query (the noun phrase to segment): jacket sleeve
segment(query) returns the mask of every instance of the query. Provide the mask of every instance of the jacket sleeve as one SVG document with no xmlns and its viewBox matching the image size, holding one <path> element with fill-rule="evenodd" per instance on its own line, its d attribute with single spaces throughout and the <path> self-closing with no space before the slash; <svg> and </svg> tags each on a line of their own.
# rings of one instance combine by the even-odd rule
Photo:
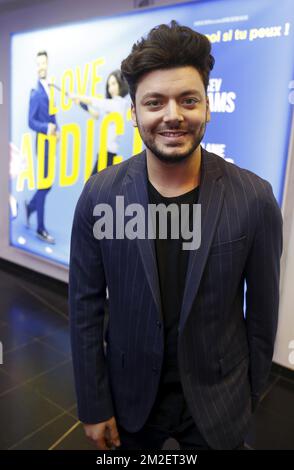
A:
<svg viewBox="0 0 294 470">
<path fill-rule="evenodd" d="M 94 176 L 86 184 L 76 207 L 72 229 L 69 278 L 69 291 L 70 325 L 73 363 L 79 418 L 82 422 L 95 424 L 109 419 L 114 415 L 111 395 L 108 378 L 107 367 L 104 351 L 103 340 L 104 309 L 106 296 L 106 284 L 103 265 L 99 243 L 94 237 L 93 232 L 93 206 L 91 199 Z"/>
<path fill-rule="evenodd" d="M 86 111 L 90 110 L 89 109 L 87 104 L 81 103 L 79 104 L 82 109 Z"/>
<path fill-rule="evenodd" d="M 49 122 L 50 122 L 56 125 L 56 130 L 59 131 L 59 126 L 56 119 L 56 114 L 52 114 L 54 115 L 49 115 Z M 48 129 L 48 124 L 47 126 L 47 131 Z"/>
<path fill-rule="evenodd" d="M 48 126 L 48 122 L 40 121 L 38 116 L 39 106 L 39 98 L 38 93 L 34 90 L 31 91 L 29 106 L 29 118 L 28 120 L 29 128 L 39 133 L 47 134 Z"/>
<path fill-rule="evenodd" d="M 278 320 L 280 263 L 280 259 L 282 251 L 282 218 L 280 209 L 274 197 L 270 184 L 264 181 L 264 187 L 258 201 L 257 224 L 254 238 L 246 265 L 245 276 L 247 286 L 246 297 L 246 321 L 250 355 L 250 367 L 249 371 L 252 397 L 253 412 L 266 386 L 271 367 Z"/>
</svg>

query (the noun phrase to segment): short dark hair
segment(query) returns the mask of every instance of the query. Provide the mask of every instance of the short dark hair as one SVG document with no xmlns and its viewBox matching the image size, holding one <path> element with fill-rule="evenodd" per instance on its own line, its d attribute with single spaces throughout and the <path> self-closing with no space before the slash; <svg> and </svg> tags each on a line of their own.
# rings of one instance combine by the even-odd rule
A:
<svg viewBox="0 0 294 470">
<path fill-rule="evenodd" d="M 126 96 L 128 93 L 128 85 L 123 76 L 122 75 L 121 71 L 118 69 L 116 70 L 115 70 L 108 75 L 106 82 L 106 98 L 111 98 L 111 96 L 108 89 L 108 82 L 111 76 L 114 76 L 116 79 L 118 83 L 119 87 L 119 95 L 122 97 Z"/>
<path fill-rule="evenodd" d="M 165 69 L 184 66 L 192 66 L 196 68 L 201 76 L 206 91 L 208 86 L 210 72 L 213 68 L 215 60 L 211 53 L 211 44 L 208 38 L 204 35 L 186 26 L 179 25 L 175 20 L 172 20 L 170 25 L 164 24 L 159 25 L 150 30 L 146 38 L 143 37 L 133 45 L 132 50 L 128 57 L 121 62 L 121 71 L 129 86 L 130 96 L 135 105 L 135 96 L 138 83 L 141 77 L 148 72 L 159 69 Z"/>
<path fill-rule="evenodd" d="M 44 49 L 43 51 L 39 51 L 37 54 L 37 58 L 39 56 L 45 55 L 47 58 L 48 60 L 48 55 L 46 51 Z"/>
</svg>

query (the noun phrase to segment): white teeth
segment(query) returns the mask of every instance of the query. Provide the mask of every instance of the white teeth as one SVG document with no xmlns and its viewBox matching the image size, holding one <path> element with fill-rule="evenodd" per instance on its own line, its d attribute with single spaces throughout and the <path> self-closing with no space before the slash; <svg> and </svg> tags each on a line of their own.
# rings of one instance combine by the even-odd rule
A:
<svg viewBox="0 0 294 470">
<path fill-rule="evenodd" d="M 167 136 L 180 136 L 185 134 L 183 133 L 178 133 L 164 132 L 166 133 L 162 133 L 162 135 Z"/>
</svg>

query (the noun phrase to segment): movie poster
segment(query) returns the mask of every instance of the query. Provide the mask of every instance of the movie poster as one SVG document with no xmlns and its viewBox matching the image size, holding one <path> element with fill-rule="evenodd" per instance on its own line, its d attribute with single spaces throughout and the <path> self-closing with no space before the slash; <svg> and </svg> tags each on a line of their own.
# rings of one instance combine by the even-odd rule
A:
<svg viewBox="0 0 294 470">
<path fill-rule="evenodd" d="M 11 40 L 10 189 L 10 244 L 63 265 L 68 266 L 71 228 L 75 206 L 85 183 L 90 176 L 109 166 L 118 164 L 142 151 L 144 147 L 137 129 L 133 127 L 130 114 L 131 101 L 126 84 L 120 74 L 120 62 L 128 55 L 134 42 L 156 25 L 169 22 L 173 19 L 208 36 L 212 43 L 212 52 L 216 60 L 209 84 L 208 93 L 211 111 L 211 121 L 207 127 L 202 146 L 235 164 L 253 171 L 271 183 L 275 194 L 281 204 L 282 198 L 292 111 L 289 84 L 293 82 L 294 63 L 293 4 L 292 0 L 235 0 L 215 0 L 149 9 L 106 18 L 95 18 L 90 21 L 13 34 Z"/>
</svg>

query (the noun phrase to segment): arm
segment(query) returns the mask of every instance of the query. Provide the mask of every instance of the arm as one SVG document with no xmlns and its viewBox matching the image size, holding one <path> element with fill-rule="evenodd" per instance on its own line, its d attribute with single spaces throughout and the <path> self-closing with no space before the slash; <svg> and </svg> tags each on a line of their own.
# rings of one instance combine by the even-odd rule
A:
<svg viewBox="0 0 294 470">
<path fill-rule="evenodd" d="M 93 97 L 84 95 L 74 94 L 69 94 L 69 96 L 76 104 L 80 104 L 81 107 L 86 110 L 87 106 L 88 105 L 92 105 Z"/>
<path fill-rule="evenodd" d="M 70 97 L 75 103 L 80 104 L 80 106 L 84 109 L 85 109 L 84 105 L 89 105 L 101 112 L 114 112 L 119 111 L 119 106 L 117 100 L 118 99 L 104 98 L 97 98 L 89 96 L 71 94 Z"/>
<path fill-rule="evenodd" d="M 89 110 L 89 106 L 88 105 L 81 102 L 79 102 L 80 107 L 84 110 L 88 112 Z"/>
<path fill-rule="evenodd" d="M 93 117 L 91 118 L 98 119 L 99 117 L 99 113 L 91 108 L 90 106 L 80 102 L 79 104 L 82 109 L 88 112 L 89 112 L 89 114 Z"/>
<path fill-rule="evenodd" d="M 29 111 L 29 115 L 28 124 L 31 129 L 38 133 L 41 133 L 51 135 L 55 134 L 58 127 L 56 120 L 56 115 L 50 115 L 48 121 L 44 121 L 39 119 L 38 113 L 39 109 L 39 99 L 38 95 L 35 90 L 32 90 L 30 96 Z"/>
<path fill-rule="evenodd" d="M 51 123 L 55 125 L 55 131 L 58 130 L 59 130 L 59 126 L 56 119 L 56 114 L 51 115 L 49 117 L 49 121 L 48 126 Z M 47 133 L 48 134 L 49 134 L 48 130 Z"/>
<path fill-rule="evenodd" d="M 104 306 L 106 295 L 106 284 L 99 242 L 93 235 L 93 212 L 94 206 L 91 202 L 91 191 L 94 178 L 90 178 L 83 191 L 76 207 L 72 231 L 69 279 L 69 293 L 70 321 L 72 352 L 79 416 L 81 422 L 94 424 L 108 420 L 114 415 L 110 389 L 108 381 L 107 366 L 104 353 L 103 339 Z"/>
<path fill-rule="evenodd" d="M 32 90 L 31 92 L 29 106 L 29 117 L 28 122 L 30 129 L 31 129 L 39 133 L 47 134 L 48 126 L 48 122 L 44 122 L 39 120 L 38 117 L 39 103 L 39 99 L 38 95 L 35 90 Z"/>
<path fill-rule="evenodd" d="M 278 320 L 279 292 L 280 259 L 282 251 L 282 219 L 279 207 L 274 197 L 271 186 L 266 182 L 264 191 L 259 204 L 258 219 L 255 235 L 246 266 L 245 277 L 247 285 L 246 300 L 246 321 L 250 355 L 250 377 L 253 409 L 256 407 L 266 385 L 271 366 Z"/>
</svg>

